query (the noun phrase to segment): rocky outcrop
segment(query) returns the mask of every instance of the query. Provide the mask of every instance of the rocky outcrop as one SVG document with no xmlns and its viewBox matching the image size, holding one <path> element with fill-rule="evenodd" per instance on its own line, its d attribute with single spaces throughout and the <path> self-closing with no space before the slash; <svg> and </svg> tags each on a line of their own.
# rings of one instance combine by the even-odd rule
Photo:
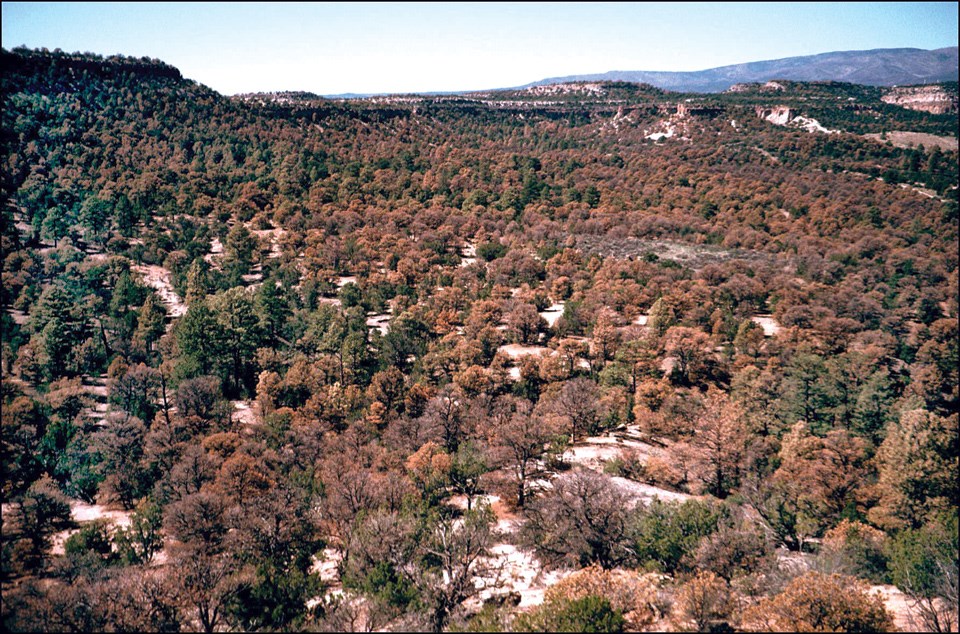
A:
<svg viewBox="0 0 960 634">
<path fill-rule="evenodd" d="M 603 95 L 606 91 L 601 83 L 594 82 L 573 82 L 569 83 L 546 85 L 532 86 L 526 89 L 527 92 L 536 95 L 555 95 L 574 94 Z"/>
<path fill-rule="evenodd" d="M 758 106 L 755 111 L 758 117 L 777 125 L 785 125 L 795 118 L 797 114 L 796 110 L 785 106 L 767 107 Z"/>
<path fill-rule="evenodd" d="M 956 93 L 951 94 L 938 85 L 928 85 L 928 86 L 894 87 L 881 97 L 883 102 L 914 110 L 928 112 L 934 114 L 943 114 L 956 113 L 958 109 L 958 99 Z"/>
<path fill-rule="evenodd" d="M 693 104 L 679 103 L 676 109 L 676 114 L 682 117 L 686 116 L 701 117 L 714 117 L 725 113 L 725 108 L 721 106 L 710 106 Z"/>
<path fill-rule="evenodd" d="M 769 81 L 762 84 L 758 82 L 736 83 L 724 92 L 729 93 L 739 93 L 756 91 L 761 92 L 781 92 L 787 89 L 782 83 L 776 81 Z"/>
<path fill-rule="evenodd" d="M 821 125 L 817 120 L 800 115 L 795 109 L 785 106 L 768 107 L 758 106 L 755 110 L 758 117 L 776 125 L 785 126 L 790 126 L 805 130 L 809 132 L 817 132 L 829 134 L 834 134 L 840 131 L 835 130 L 830 130 Z"/>
</svg>

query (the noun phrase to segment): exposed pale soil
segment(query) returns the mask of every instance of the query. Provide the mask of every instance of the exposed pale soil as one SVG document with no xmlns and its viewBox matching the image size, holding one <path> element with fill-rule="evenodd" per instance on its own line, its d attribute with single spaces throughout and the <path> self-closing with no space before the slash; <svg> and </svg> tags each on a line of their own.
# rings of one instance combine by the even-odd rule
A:
<svg viewBox="0 0 960 634">
<path fill-rule="evenodd" d="M 751 318 L 752 321 L 762 327 L 765 336 L 774 336 L 779 333 L 781 328 L 778 322 L 770 315 L 758 315 Z"/>
<path fill-rule="evenodd" d="M 131 515 L 130 511 L 112 510 L 98 504 L 91 504 L 78 500 L 70 500 L 71 518 L 77 524 L 88 523 L 100 519 L 106 519 L 114 528 L 129 527 L 131 523 Z M 65 541 L 80 529 L 71 529 L 54 534 L 52 540 L 52 555 L 63 555 Z"/>
<path fill-rule="evenodd" d="M 498 348 L 498 352 L 504 353 L 514 359 L 527 356 L 536 356 L 542 354 L 551 354 L 553 351 L 549 348 L 544 346 L 513 343 L 503 345 Z"/>
<path fill-rule="evenodd" d="M 935 146 L 946 151 L 958 151 L 958 139 L 954 137 L 937 136 L 932 134 L 906 131 L 890 131 L 883 133 L 864 134 L 864 137 L 876 140 L 881 143 L 889 142 L 896 147 L 905 148 L 915 147 L 921 145 L 928 149 Z"/>
<path fill-rule="evenodd" d="M 259 421 L 255 410 L 256 404 L 251 401 L 231 401 L 235 411 L 231 414 L 231 420 L 241 425 L 250 425 L 255 424 Z"/>
<path fill-rule="evenodd" d="M 255 236 L 260 242 L 269 244 L 269 250 L 267 257 L 272 259 L 280 257 L 282 250 L 280 244 L 281 240 L 286 236 L 286 230 L 280 228 L 274 229 L 258 230 L 250 228 L 250 233 Z"/>
<path fill-rule="evenodd" d="M 389 331 L 389 324 L 392 318 L 392 314 L 386 313 L 369 315 L 368 316 L 366 322 L 367 326 L 372 329 L 376 329 L 380 331 L 381 335 L 386 335 Z"/>
<path fill-rule="evenodd" d="M 22 326 L 26 325 L 29 321 L 29 317 L 24 311 L 15 309 L 7 309 L 7 312 L 11 317 L 15 324 Z"/>
<path fill-rule="evenodd" d="M 474 244 L 467 242 L 461 249 L 461 260 L 460 267 L 467 267 L 477 262 L 476 252 L 476 248 Z"/>
<path fill-rule="evenodd" d="M 543 311 L 539 313 L 551 328 L 553 327 L 564 312 L 565 302 L 559 302 L 551 305 Z"/>
<path fill-rule="evenodd" d="M 171 318 L 179 317 L 186 313 L 187 307 L 174 290 L 170 281 L 170 272 L 161 266 L 153 265 L 134 265 L 130 268 L 141 275 L 145 284 L 156 290 L 168 313 Z"/>
<path fill-rule="evenodd" d="M 710 245 L 701 245 L 663 240 L 646 240 L 634 237 L 614 238 L 605 236 L 581 235 L 576 238 L 576 247 L 589 254 L 596 253 L 606 257 L 633 258 L 654 255 L 661 259 L 671 260 L 690 267 L 696 270 L 712 263 L 719 263 L 731 260 L 740 260 L 773 264 L 780 262 L 785 266 L 793 267 L 792 261 L 785 256 L 749 250 L 731 249 Z"/>
</svg>

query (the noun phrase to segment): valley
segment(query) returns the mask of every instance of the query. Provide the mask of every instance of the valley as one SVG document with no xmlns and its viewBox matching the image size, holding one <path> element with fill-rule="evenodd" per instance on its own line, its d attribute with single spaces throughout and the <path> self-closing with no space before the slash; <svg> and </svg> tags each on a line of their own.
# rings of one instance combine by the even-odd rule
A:
<svg viewBox="0 0 960 634">
<path fill-rule="evenodd" d="M 674 92 L 635 82 L 594 80 L 459 94 L 330 99 L 302 91 L 222 96 L 160 61 L 22 49 L 3 50 L 2 357 L 4 627 L 11 631 L 542 631 L 607 622 L 611 631 L 767 630 L 807 627 L 799 596 L 828 597 L 864 631 L 937 631 L 954 613 L 958 443 L 958 246 L 956 81 L 909 88 L 781 79 L 703 93 Z M 911 581 L 918 570 L 935 570 L 922 587 Z"/>
</svg>

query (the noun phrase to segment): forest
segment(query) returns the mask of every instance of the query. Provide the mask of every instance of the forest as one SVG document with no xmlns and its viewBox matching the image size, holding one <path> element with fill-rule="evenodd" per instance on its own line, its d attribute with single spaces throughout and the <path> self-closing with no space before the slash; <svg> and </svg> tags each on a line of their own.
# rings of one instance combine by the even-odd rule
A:
<svg viewBox="0 0 960 634">
<path fill-rule="evenodd" d="M 19 48 L 0 51 L 3 161 L 0 184 L 2 368 L 2 618 L 4 631 L 337 631 L 518 632 L 732 631 L 957 632 L 960 431 L 957 83 L 943 84 L 954 111 L 936 114 L 885 103 L 884 89 L 833 82 L 787 82 L 707 95 L 673 93 L 642 84 L 593 82 L 446 96 L 402 95 L 336 100 L 300 92 L 222 96 L 159 60 Z M 924 144 L 893 143 L 895 131 L 917 133 Z"/>
</svg>

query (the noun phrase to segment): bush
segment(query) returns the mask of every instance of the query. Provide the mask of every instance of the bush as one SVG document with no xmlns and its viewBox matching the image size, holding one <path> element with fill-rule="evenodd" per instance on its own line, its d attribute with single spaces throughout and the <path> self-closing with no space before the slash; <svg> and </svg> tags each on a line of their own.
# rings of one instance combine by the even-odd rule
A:
<svg viewBox="0 0 960 634">
<path fill-rule="evenodd" d="M 606 569 L 618 567 L 632 558 L 629 530 L 630 515 L 625 494 L 606 476 L 584 469 L 579 469 L 554 479 L 552 488 L 527 506 L 527 521 L 522 530 L 523 537 L 536 551 L 546 566 L 564 565 L 583 566 L 595 563 Z"/>
<path fill-rule="evenodd" d="M 701 632 L 714 631 L 732 631 L 728 622 L 735 610 L 736 604 L 734 595 L 727 581 L 710 572 L 701 572 L 679 589 L 676 599 L 674 620 L 680 631 L 692 630 Z"/>
<path fill-rule="evenodd" d="M 651 456 L 647 461 L 640 476 L 651 484 L 669 489 L 677 490 L 681 490 L 686 482 L 685 476 L 672 464 L 663 459 L 656 456 Z"/>
<path fill-rule="evenodd" d="M 625 620 L 621 612 L 613 608 L 607 599 L 594 595 L 589 595 L 578 599 L 561 599 L 546 602 L 529 613 L 518 616 L 513 625 L 513 630 L 520 632 L 582 632 L 587 633 L 612 632 L 624 632 Z"/>
<path fill-rule="evenodd" d="M 767 571 L 775 566 L 775 554 L 770 542 L 758 527 L 743 523 L 738 526 L 724 521 L 715 533 L 703 538 L 692 557 L 698 570 L 710 571 L 730 583 L 734 578 Z"/>
<path fill-rule="evenodd" d="M 645 467 L 642 459 L 638 451 L 633 448 L 625 448 L 621 455 L 608 460 L 604 465 L 604 473 L 614 476 L 624 477 L 630 479 L 639 481 L 645 475 Z"/>
<path fill-rule="evenodd" d="M 820 565 L 828 571 L 860 577 L 877 584 L 889 583 L 890 577 L 887 567 L 887 561 L 884 551 L 886 544 L 886 535 L 881 531 L 857 521 L 844 520 L 835 527 L 826 532 L 822 540 L 818 558 Z"/>
<path fill-rule="evenodd" d="M 604 570 L 594 564 L 564 578 L 546 590 L 545 598 L 547 602 L 571 601 L 589 596 L 605 597 L 613 609 L 622 613 L 631 630 L 639 630 L 651 624 L 662 615 L 660 603 L 660 585 L 659 576 L 654 574 L 643 574 L 636 571 L 618 569 L 614 570 Z"/>
<path fill-rule="evenodd" d="M 714 533 L 725 510 L 721 506 L 693 500 L 680 503 L 665 503 L 655 499 L 647 508 L 637 507 L 631 531 L 634 550 L 639 564 L 646 568 L 669 574 L 685 571 L 689 567 L 691 558 L 703 538 Z"/>
<path fill-rule="evenodd" d="M 912 601 L 912 608 L 927 630 L 939 632 L 956 631 L 958 620 L 958 542 L 958 519 L 955 511 L 918 529 L 909 529 L 897 535 L 888 548 L 889 561 L 892 580 Z"/>
<path fill-rule="evenodd" d="M 497 242 L 488 242 L 477 246 L 476 251 L 477 256 L 485 261 L 489 262 L 504 256 L 508 250 L 506 246 Z"/>
<path fill-rule="evenodd" d="M 747 631 L 846 632 L 884 632 L 895 631 L 893 620 L 879 595 L 870 595 L 859 581 L 850 577 L 810 572 L 795 579 L 778 595 L 765 598 L 745 612 L 743 627 Z"/>
</svg>

